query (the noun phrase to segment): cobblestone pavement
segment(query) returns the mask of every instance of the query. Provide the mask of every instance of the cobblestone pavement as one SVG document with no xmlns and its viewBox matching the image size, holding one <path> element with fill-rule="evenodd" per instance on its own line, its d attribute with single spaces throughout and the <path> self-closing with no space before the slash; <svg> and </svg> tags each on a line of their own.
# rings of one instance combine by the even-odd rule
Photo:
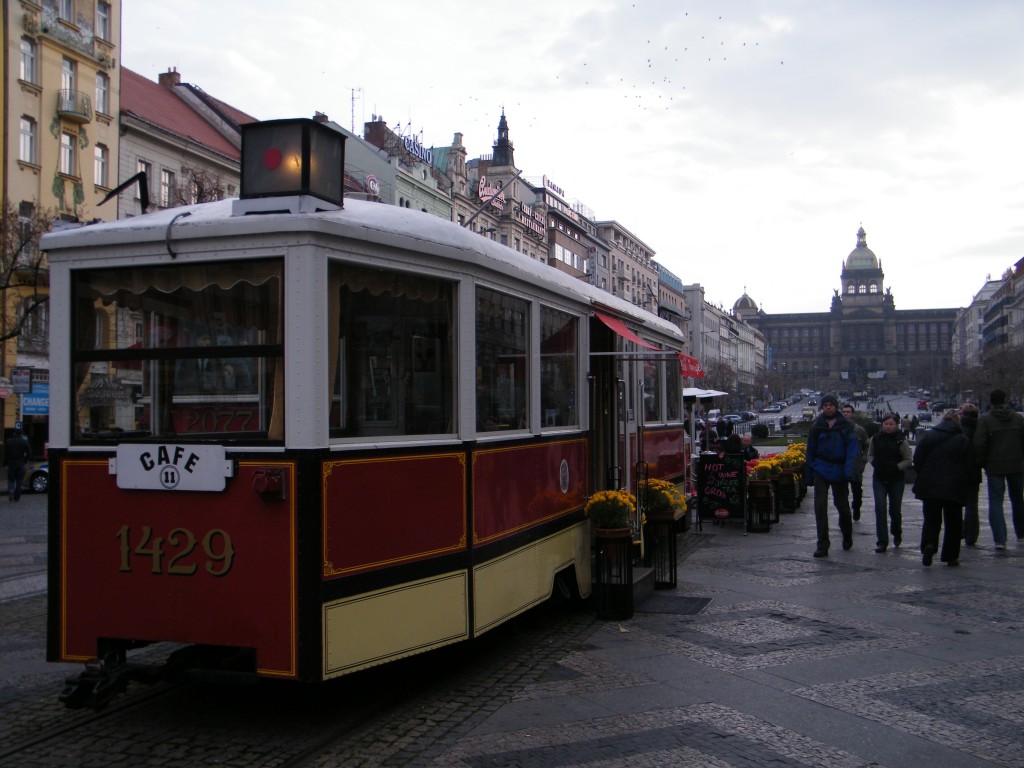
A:
<svg viewBox="0 0 1024 768">
<path fill-rule="evenodd" d="M 1024 765 L 1024 570 L 1024 543 L 995 551 L 987 524 L 976 547 L 964 547 L 960 567 L 923 566 L 917 549 L 922 511 L 908 491 L 904 503 L 904 546 L 876 555 L 872 501 L 867 487 L 863 518 L 856 523 L 853 550 L 834 548 L 827 559 L 812 559 L 815 537 L 811 497 L 766 533 L 746 533 L 737 525 L 708 525 L 680 536 L 678 587 L 655 592 L 627 621 L 599 621 L 589 611 L 555 614 L 542 612 L 484 638 L 463 666 L 455 665 L 432 684 L 410 690 L 394 705 L 332 741 L 321 737 L 338 717 L 332 697 L 352 698 L 347 685 L 324 691 L 322 701 L 300 705 L 298 697 L 253 692 L 203 703 L 203 717 L 173 721 L 171 705 L 143 712 L 104 739 L 97 761 L 123 753 L 121 764 L 206 765 L 219 748 L 221 764 L 428 768 L 432 767 L 549 766 L 867 766 L 949 768 Z M 33 663 L 21 672 L 32 680 L 6 680 L 13 690 L 59 675 Z M 28 721 L 52 716 L 53 693 L 44 700 L 19 705 Z M 156 756 L 161 744 L 180 744 L 174 760 Z M 39 598 L 7 606 L 38 614 Z M 33 765 L 64 765 L 39 752 Z M 10 662 L 26 663 L 25 651 L 12 647 Z M 235 719 L 215 715 L 234 701 Z M 25 577 L 17 561 L 10 563 L 10 577 Z M 297 762 L 305 743 L 318 746 Z"/>
<path fill-rule="evenodd" d="M 312 764 L 320 766 L 589 766 L 927 766 L 931 768 L 1024 765 L 1024 583 L 1024 543 L 997 552 L 985 525 L 978 545 L 964 548 L 960 567 L 922 566 L 919 548 L 921 506 L 908 492 L 904 504 L 904 547 L 874 554 L 873 500 L 867 488 L 862 519 L 855 524 L 855 545 L 848 553 L 835 546 L 829 559 L 812 559 L 815 537 L 811 497 L 767 533 L 746 534 L 740 527 L 707 525 L 682 536 L 678 588 L 655 592 L 628 621 L 581 623 L 563 645 L 519 659 L 524 666 L 492 678 L 486 704 L 437 694 L 323 754 Z M 694 597 L 712 598 L 701 613 L 691 614 Z"/>
</svg>

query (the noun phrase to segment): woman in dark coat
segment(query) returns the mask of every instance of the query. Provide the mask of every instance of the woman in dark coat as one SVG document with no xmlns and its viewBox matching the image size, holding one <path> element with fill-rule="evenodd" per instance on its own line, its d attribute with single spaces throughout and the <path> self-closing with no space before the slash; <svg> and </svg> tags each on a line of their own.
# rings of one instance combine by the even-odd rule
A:
<svg viewBox="0 0 1024 768">
<path fill-rule="evenodd" d="M 905 484 L 905 470 L 912 465 L 912 455 L 910 447 L 901 430 L 899 416 L 891 412 L 881 418 L 882 429 L 870 439 L 866 457 L 874 469 L 872 485 L 875 507 L 876 531 L 877 541 L 875 553 L 886 552 L 889 540 L 887 528 L 890 523 L 894 546 L 899 547 L 902 539 L 902 502 Z"/>
<path fill-rule="evenodd" d="M 922 563 L 929 567 L 938 548 L 940 531 L 945 523 L 940 559 L 950 566 L 958 566 L 963 523 L 963 509 L 970 480 L 969 472 L 974 462 L 971 444 L 961 430 L 957 410 L 949 410 L 944 413 L 939 424 L 927 431 L 921 439 L 914 453 L 913 463 L 917 476 L 913 489 L 914 495 L 923 502 L 924 520 L 921 539 Z"/>
<path fill-rule="evenodd" d="M 981 467 L 974 463 L 970 472 L 970 480 L 965 501 L 963 538 L 966 544 L 970 546 L 977 542 L 980 527 L 979 514 L 979 493 L 982 476 Z M 966 403 L 961 406 L 961 429 L 972 445 L 979 418 L 979 411 L 977 405 Z"/>
</svg>

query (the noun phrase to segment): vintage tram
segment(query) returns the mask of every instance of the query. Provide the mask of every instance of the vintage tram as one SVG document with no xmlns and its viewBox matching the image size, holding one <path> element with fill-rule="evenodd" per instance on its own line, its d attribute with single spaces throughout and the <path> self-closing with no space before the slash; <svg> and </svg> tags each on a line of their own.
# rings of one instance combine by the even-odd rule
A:
<svg viewBox="0 0 1024 768">
<path fill-rule="evenodd" d="M 593 489 L 634 483 L 631 467 L 641 463 L 657 476 L 680 479 L 685 471 L 682 386 L 676 355 L 684 346 L 679 329 L 661 318 L 451 222 L 395 206 L 343 199 L 331 173 L 322 192 L 304 173 L 297 189 L 274 175 L 283 157 L 315 165 L 320 125 L 307 120 L 257 124 L 244 136 L 242 197 L 51 233 L 43 239 L 52 272 L 48 660 L 88 665 L 61 696 L 70 707 L 97 704 L 143 671 L 132 663 L 132 650 L 162 640 L 188 649 L 179 658 L 279 679 L 318 681 L 472 638 L 549 598 L 555 589 L 584 598 L 590 593 L 591 533 L 582 507 Z M 270 179 L 260 190 L 245 173 Z"/>
</svg>

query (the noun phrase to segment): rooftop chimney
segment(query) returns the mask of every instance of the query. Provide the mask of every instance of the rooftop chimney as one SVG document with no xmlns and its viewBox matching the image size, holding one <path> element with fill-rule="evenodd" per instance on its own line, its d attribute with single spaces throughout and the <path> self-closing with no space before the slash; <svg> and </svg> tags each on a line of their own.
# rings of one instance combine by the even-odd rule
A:
<svg viewBox="0 0 1024 768">
<path fill-rule="evenodd" d="M 172 67 L 165 73 L 159 73 L 158 80 L 159 85 L 169 88 L 172 88 L 181 83 L 180 75 L 177 71 L 176 67 Z"/>
</svg>

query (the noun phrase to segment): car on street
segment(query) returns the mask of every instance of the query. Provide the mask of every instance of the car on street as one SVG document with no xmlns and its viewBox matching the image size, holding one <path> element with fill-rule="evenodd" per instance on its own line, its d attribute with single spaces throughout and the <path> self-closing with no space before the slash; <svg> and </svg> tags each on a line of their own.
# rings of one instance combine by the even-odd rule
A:
<svg viewBox="0 0 1024 768">
<path fill-rule="evenodd" d="M 756 420 L 757 416 L 754 412 L 750 411 L 743 411 L 740 415 L 744 422 Z"/>
<path fill-rule="evenodd" d="M 919 423 L 924 422 L 932 422 L 932 414 L 926 410 L 925 412 L 918 414 L 918 419 Z"/>
<path fill-rule="evenodd" d="M 721 417 L 721 421 L 726 422 L 730 422 L 734 424 L 742 422 L 744 420 L 739 414 L 731 413 L 725 415 Z"/>
<path fill-rule="evenodd" d="M 780 404 L 774 404 L 763 407 L 761 410 L 762 413 L 780 413 L 783 409 Z"/>
<path fill-rule="evenodd" d="M 29 462 L 26 466 L 26 470 L 23 479 L 23 490 L 38 493 L 45 493 L 48 488 L 48 461 L 41 462 Z"/>
<path fill-rule="evenodd" d="M 807 405 L 810 406 L 817 406 L 818 402 L 816 398 L 812 397 L 807 400 Z"/>
</svg>

